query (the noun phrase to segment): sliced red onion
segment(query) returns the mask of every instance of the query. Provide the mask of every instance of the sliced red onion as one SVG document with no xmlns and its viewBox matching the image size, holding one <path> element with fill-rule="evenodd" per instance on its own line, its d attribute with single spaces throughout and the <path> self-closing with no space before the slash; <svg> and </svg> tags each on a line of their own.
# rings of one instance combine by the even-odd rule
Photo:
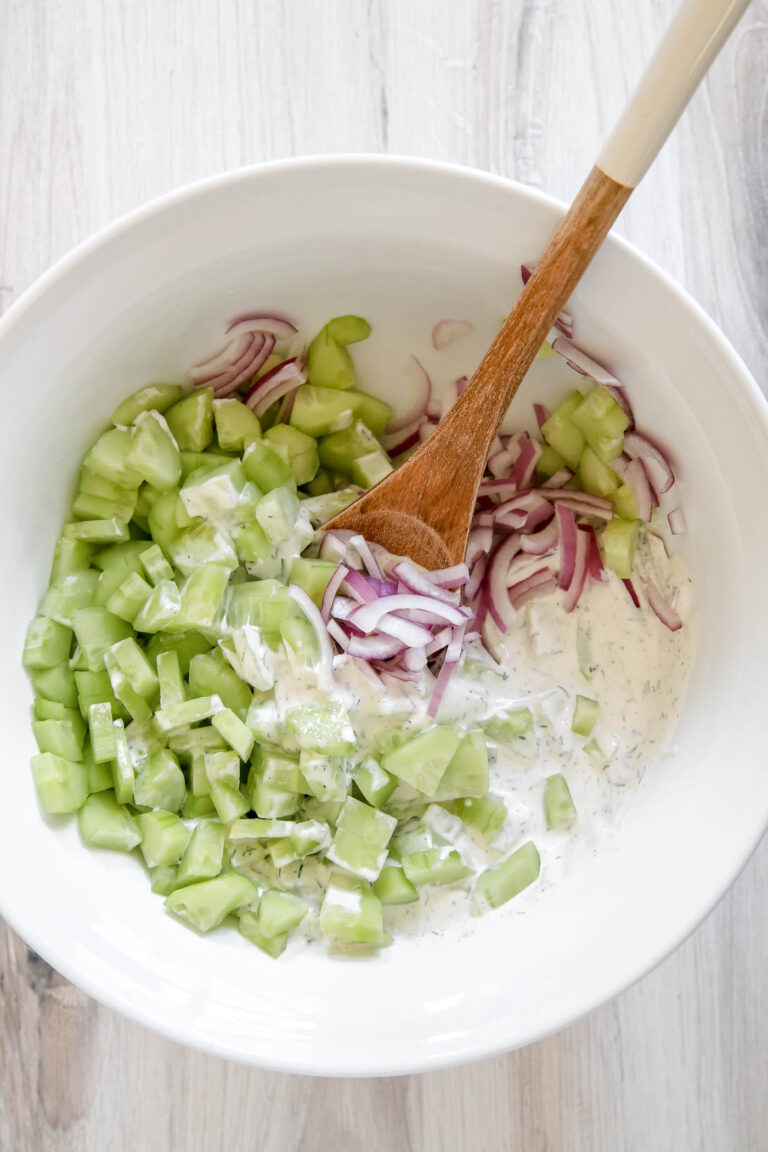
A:
<svg viewBox="0 0 768 1152">
<path fill-rule="evenodd" d="M 472 569 L 469 581 L 465 588 L 465 595 L 470 602 L 473 601 L 482 584 L 486 572 L 488 556 L 482 552 L 477 558 Z"/>
<path fill-rule="evenodd" d="M 483 620 L 481 633 L 484 646 L 498 665 L 502 662 L 504 651 L 503 635 L 495 624 L 489 612 L 488 612 Z"/>
<path fill-rule="evenodd" d="M 553 505 L 541 496 L 527 491 L 498 506 L 492 515 L 494 527 L 509 526 L 522 532 L 531 532 L 553 516 Z"/>
<path fill-rule="evenodd" d="M 542 496 L 549 500 L 556 502 L 556 506 L 563 504 L 579 514 L 591 516 L 606 520 L 610 519 L 613 513 L 613 506 L 611 502 L 602 498 L 587 493 L 565 489 L 543 489 L 531 489 L 533 494 Z"/>
<path fill-rule="evenodd" d="M 385 616 L 405 610 L 426 611 L 433 613 L 440 619 L 454 625 L 460 625 L 467 619 L 461 610 L 434 597 L 411 594 L 405 594 L 388 597 L 383 597 L 358 609 L 353 617 L 354 623 L 368 634 L 378 626 L 384 630 L 381 622 Z M 425 642 L 429 642 L 430 636 Z"/>
<path fill-rule="evenodd" d="M 411 562 L 404 560 L 399 562 L 394 566 L 393 573 L 408 591 L 427 596 L 432 596 L 451 604 L 458 604 L 460 598 L 458 593 L 439 587 L 431 580 L 427 574 L 418 571 Z"/>
<path fill-rule="evenodd" d="M 520 447 L 520 453 L 515 463 L 510 477 L 517 485 L 519 489 L 529 488 L 536 464 L 541 454 L 541 449 L 538 443 L 526 436 Z"/>
<path fill-rule="evenodd" d="M 534 403 L 533 406 L 535 417 L 540 431 L 543 427 L 544 423 L 549 419 L 549 412 L 545 406 L 539 403 Z"/>
<path fill-rule="evenodd" d="M 487 462 L 487 470 L 491 473 L 494 478 L 508 478 L 515 461 L 515 455 L 507 449 L 503 449 L 490 456 Z"/>
<path fill-rule="evenodd" d="M 565 611 L 570 613 L 577 605 L 585 584 L 587 572 L 587 558 L 589 541 L 587 536 L 584 532 L 576 531 L 576 545 L 574 561 L 574 570 L 570 583 L 565 592 L 563 600 L 563 607 Z"/>
<path fill-rule="evenodd" d="M 574 370 L 604 385 L 621 386 L 620 382 L 610 371 L 579 348 L 567 336 L 559 336 L 552 343 L 553 350 L 561 355 Z"/>
<path fill-rule="evenodd" d="M 396 457 L 409 449 L 419 442 L 419 431 L 422 421 L 421 415 L 416 422 L 394 432 L 385 434 L 380 439 L 382 446 L 390 456 Z"/>
<path fill-rule="evenodd" d="M 347 573 L 342 586 L 344 592 L 359 603 L 370 603 L 376 601 L 379 597 L 371 586 L 367 577 L 360 572 L 352 569 L 347 569 Z"/>
<path fill-rule="evenodd" d="M 332 604 L 341 584 L 350 571 L 344 564 L 340 564 L 336 570 L 331 576 L 322 598 L 321 607 L 321 615 L 326 622 L 330 619 Z"/>
<path fill-rule="evenodd" d="M 384 613 L 378 620 L 378 630 L 401 641 L 408 647 L 423 647 L 431 641 L 432 634 L 429 628 L 404 619 L 399 614 L 391 613 Z M 353 619 L 350 623 L 354 624 L 366 633 L 370 631 Z M 357 611 L 363 611 L 376 606 L 372 604 L 367 604 Z M 393 598 L 383 598 L 378 603 L 383 603 L 385 599 L 397 599 Z"/>
<path fill-rule="evenodd" d="M 293 358 L 277 365 L 258 380 L 244 397 L 244 403 L 252 409 L 257 417 L 261 417 L 269 407 L 287 393 L 293 391 L 307 380 L 307 367 L 306 360 Z"/>
<path fill-rule="evenodd" d="M 400 665 L 407 670 L 417 672 L 426 667 L 427 663 L 426 647 L 414 647 L 416 648 L 405 649 L 400 660 Z"/>
<path fill-rule="evenodd" d="M 369 577 L 369 584 L 377 596 L 387 596 L 396 594 L 398 587 L 396 583 L 390 580 L 383 579 L 379 579 L 375 577 Z"/>
<path fill-rule="evenodd" d="M 569 338 L 573 336 L 573 321 L 570 313 L 562 310 L 555 322 L 555 326 Z M 535 266 L 528 266 L 524 264 L 521 267 L 521 276 L 524 287 L 529 280 Z"/>
<path fill-rule="evenodd" d="M 231 394 L 241 385 L 250 380 L 259 370 L 268 358 L 274 346 L 274 341 L 272 337 L 256 334 L 251 336 L 251 344 L 246 354 L 240 358 L 231 370 L 213 379 L 207 381 L 208 386 L 213 387 L 215 395 L 220 398 Z"/>
<path fill-rule="evenodd" d="M 418 359 L 411 355 L 406 362 L 403 369 L 410 386 L 409 392 L 408 407 L 401 413 L 393 417 L 388 426 L 389 433 L 400 430 L 414 423 L 425 414 L 431 395 L 431 383 L 428 375 Z"/>
<path fill-rule="evenodd" d="M 187 373 L 190 379 L 202 382 L 216 377 L 229 370 L 251 346 L 253 342 L 252 334 L 245 333 L 234 339 L 229 341 L 225 347 L 208 360 L 196 363 Z"/>
<path fill-rule="evenodd" d="M 384 578 L 382 571 L 373 553 L 369 544 L 361 534 L 358 533 L 351 536 L 349 540 L 349 546 L 354 548 L 371 577 L 380 580 Z"/>
<path fill-rule="evenodd" d="M 631 458 L 637 458 L 641 459 L 647 471 L 649 480 L 655 494 L 659 498 L 671 488 L 675 480 L 674 473 L 669 461 L 663 451 L 644 434 L 635 431 L 624 434 L 624 452 Z"/>
<path fill-rule="evenodd" d="M 672 606 L 664 597 L 654 582 L 648 579 L 641 581 L 650 607 L 663 624 L 672 631 L 678 631 L 682 626 L 682 619 Z"/>
<path fill-rule="evenodd" d="M 556 507 L 555 516 L 558 534 L 560 540 L 561 562 L 558 584 L 561 589 L 567 589 L 572 582 L 575 569 L 577 541 L 577 530 L 573 510 L 559 502 Z"/>
<path fill-rule="evenodd" d="M 485 582 L 488 595 L 488 607 L 490 614 L 500 631 L 504 634 L 514 621 L 516 614 L 507 594 L 507 576 L 510 564 L 520 547 L 520 536 L 515 533 L 497 545 L 489 557 Z"/>
<path fill-rule="evenodd" d="M 450 641 L 453 635 L 453 630 L 449 625 L 439 630 L 432 641 L 426 646 L 425 650 L 428 657 L 429 657 L 443 650 Z"/>
<path fill-rule="evenodd" d="M 320 559 L 338 562 L 345 560 L 348 547 L 348 541 L 354 534 L 351 530 L 339 529 L 332 529 L 325 533 L 321 542 L 318 555 Z"/>
<path fill-rule="evenodd" d="M 328 632 L 331 637 L 339 646 L 342 650 L 346 651 L 348 647 L 350 638 L 339 624 L 332 619 L 327 622 L 326 627 Z"/>
<path fill-rule="evenodd" d="M 445 658 L 429 703 L 427 711 L 430 716 L 434 718 L 438 710 L 447 685 L 460 659 L 461 651 L 465 630 L 464 626 L 456 629 L 446 650 Z"/>
<path fill-rule="evenodd" d="M 554 519 L 543 528 L 536 532 L 528 534 L 522 534 L 520 541 L 521 549 L 525 554 L 543 556 L 552 551 L 557 545 L 559 537 L 558 526 Z"/>
<path fill-rule="evenodd" d="M 342 621 L 347 622 L 353 613 L 360 605 L 361 601 L 355 598 L 341 595 L 337 595 L 334 599 L 331 606 L 331 616 Z"/>
<path fill-rule="evenodd" d="M 432 332 L 432 345 L 437 350 L 441 350 L 454 340 L 474 329 L 474 325 L 467 320 L 447 318 L 435 323 Z"/>
<path fill-rule="evenodd" d="M 623 579 L 622 582 L 626 588 L 636 608 L 640 609 L 640 601 L 631 579 Z"/>
<path fill-rule="evenodd" d="M 429 573 L 429 577 L 433 585 L 437 587 L 453 589 L 458 587 L 467 583 L 469 578 L 469 573 L 467 563 L 463 563 L 446 568 L 435 570 Z"/>
<path fill-rule="evenodd" d="M 668 521 L 670 532 L 674 535 L 679 535 L 687 533 L 687 525 L 684 512 L 681 507 L 677 507 L 668 513 Z"/>
<path fill-rule="evenodd" d="M 542 483 L 541 487 L 544 489 L 560 489 L 564 487 L 572 477 L 573 473 L 570 468 L 565 467 L 555 472 L 552 476 Z"/>
<path fill-rule="evenodd" d="M 349 655 L 369 660 L 387 659 L 408 651 L 403 641 L 390 636 L 373 635 L 371 636 L 353 636 L 349 639 L 346 650 Z"/>
<path fill-rule="evenodd" d="M 492 480 L 482 480 L 478 489 L 478 496 L 498 496 L 505 497 L 513 495 L 517 492 L 517 485 L 510 479 L 496 479 Z"/>
<path fill-rule="evenodd" d="M 598 582 L 607 582 L 608 574 L 602 562 L 602 558 L 594 529 L 589 525 L 579 524 L 578 531 L 586 534 L 588 538 L 587 557 L 587 573 L 590 578 Z"/>
<path fill-rule="evenodd" d="M 232 320 L 226 330 L 228 335 L 233 336 L 242 333 L 253 332 L 271 336 L 275 340 L 289 340 L 298 333 L 297 327 L 285 317 L 266 313 L 247 313 Z"/>
<path fill-rule="evenodd" d="M 623 480 L 631 489 L 636 500 L 638 518 L 646 522 L 650 520 L 653 513 L 653 494 L 645 466 L 641 458 L 635 458 L 630 460 L 625 470 Z"/>
<path fill-rule="evenodd" d="M 332 692 L 333 687 L 333 677 L 332 670 L 333 652 L 326 624 L 321 615 L 320 610 L 305 590 L 292 582 L 288 587 L 288 592 L 296 602 L 314 629 L 317 638 L 319 656 L 316 670 L 318 686 L 322 691 Z"/>
<path fill-rule="evenodd" d="M 557 584 L 556 579 L 548 568 L 544 568 L 509 588 L 509 597 L 517 612 L 529 601 L 556 590 Z"/>
</svg>

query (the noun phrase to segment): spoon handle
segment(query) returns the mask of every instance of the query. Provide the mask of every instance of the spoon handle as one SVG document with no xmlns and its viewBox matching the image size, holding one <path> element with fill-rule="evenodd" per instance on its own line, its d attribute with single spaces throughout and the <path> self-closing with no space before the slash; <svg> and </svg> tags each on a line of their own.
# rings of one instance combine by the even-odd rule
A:
<svg viewBox="0 0 768 1152">
<path fill-rule="evenodd" d="M 636 187 L 659 152 L 709 67 L 749 4 L 749 0 L 684 0 L 676 14 L 597 159 L 597 166 L 615 181 L 631 188 Z"/>
</svg>

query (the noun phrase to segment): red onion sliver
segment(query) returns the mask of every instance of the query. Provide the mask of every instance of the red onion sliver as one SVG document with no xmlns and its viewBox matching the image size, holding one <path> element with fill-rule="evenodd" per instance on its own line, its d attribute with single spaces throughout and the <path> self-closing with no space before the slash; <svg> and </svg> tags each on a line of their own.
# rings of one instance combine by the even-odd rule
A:
<svg viewBox="0 0 768 1152">
<path fill-rule="evenodd" d="M 533 406 L 534 412 L 538 427 L 541 430 L 544 424 L 550 416 L 545 406 L 539 403 L 534 403 Z"/>
<path fill-rule="evenodd" d="M 636 501 L 638 518 L 646 522 L 650 521 L 654 508 L 653 494 L 645 466 L 641 458 L 633 458 L 626 467 L 623 480 L 632 490 Z"/>
<path fill-rule="evenodd" d="M 457 626 L 465 621 L 466 617 L 459 609 L 436 598 L 412 594 L 405 594 L 381 598 L 358 609 L 353 618 L 355 623 L 366 632 L 370 632 L 378 626 L 383 627 L 380 623 L 385 615 L 405 610 L 419 610 L 432 612 L 442 620 Z"/>
<path fill-rule="evenodd" d="M 607 390 L 621 406 L 626 414 L 630 422 L 628 426 L 628 430 L 633 430 L 635 426 L 634 413 L 624 385 L 618 384 L 608 384 L 604 386 Z"/>
<path fill-rule="evenodd" d="M 361 534 L 353 534 L 349 540 L 349 546 L 355 549 L 363 564 L 371 577 L 380 580 L 384 578 L 380 567 L 371 549 L 369 544 Z"/>
<path fill-rule="evenodd" d="M 678 535 L 685 534 L 687 530 L 687 525 L 684 512 L 681 507 L 677 507 L 668 513 L 668 521 L 670 532 L 674 535 Z"/>
<path fill-rule="evenodd" d="M 473 600 L 483 581 L 486 571 L 488 558 L 486 554 L 482 553 L 478 557 L 474 564 L 469 581 L 465 588 L 465 595 L 470 602 Z"/>
<path fill-rule="evenodd" d="M 534 533 L 521 535 L 520 545 L 523 552 L 532 555 L 545 555 L 554 549 L 557 545 L 559 536 L 557 522 L 553 519 L 548 525 Z"/>
<path fill-rule="evenodd" d="M 587 574 L 594 580 L 598 582 L 604 582 L 608 580 L 608 575 L 602 561 L 602 558 L 596 536 L 593 528 L 589 525 L 579 524 L 578 531 L 586 534 L 588 538 L 587 559 Z"/>
<path fill-rule="evenodd" d="M 587 558 L 589 542 L 586 532 L 576 531 L 576 545 L 573 576 L 563 598 L 563 607 L 566 612 L 571 612 L 577 605 L 585 584 L 587 572 Z"/>
<path fill-rule="evenodd" d="M 467 563 L 463 563 L 446 568 L 435 570 L 429 573 L 429 576 L 433 585 L 442 588 L 456 588 L 467 583 L 469 578 L 469 573 Z"/>
<path fill-rule="evenodd" d="M 454 631 L 449 625 L 439 630 L 432 641 L 426 646 L 425 650 L 428 658 L 445 648 L 450 641 Z"/>
<path fill-rule="evenodd" d="M 248 313 L 234 319 L 228 326 L 226 331 L 229 336 L 246 332 L 256 332 L 271 336 L 275 340 L 289 340 L 298 333 L 297 327 L 290 321 L 285 318 L 274 314 L 260 313 Z"/>
<path fill-rule="evenodd" d="M 625 433 L 624 440 L 624 452 L 631 458 L 640 458 L 645 466 L 650 483 L 657 497 L 660 497 L 670 489 L 675 479 L 674 472 L 664 452 L 644 434 L 634 431 Z"/>
<path fill-rule="evenodd" d="M 417 647 L 406 649 L 401 655 L 400 666 L 409 671 L 419 672 L 426 667 L 427 663 L 426 647 Z"/>
<path fill-rule="evenodd" d="M 558 584 L 561 589 L 567 589 L 572 582 L 575 570 L 577 541 L 577 530 L 574 514 L 571 508 L 557 503 L 555 515 L 560 542 L 561 558 L 561 564 Z"/>
<path fill-rule="evenodd" d="M 509 566 L 513 558 L 519 550 L 520 538 L 516 532 L 499 544 L 489 558 L 485 582 L 488 595 L 488 609 L 494 621 L 501 632 L 506 632 L 509 625 L 513 623 L 516 615 L 508 596 L 506 583 Z"/>
<path fill-rule="evenodd" d="M 350 656 L 360 657 L 367 660 L 388 659 L 408 650 L 403 641 L 390 636 L 376 635 L 369 636 L 352 636 L 349 640 L 346 650 Z"/>
<path fill-rule="evenodd" d="M 440 350 L 462 335 L 474 329 L 474 325 L 467 320 L 447 318 L 435 323 L 432 332 L 432 343 L 435 350 Z"/>
<path fill-rule="evenodd" d="M 632 580 L 627 578 L 622 580 L 622 582 L 626 588 L 636 608 L 640 609 L 640 601 L 637 593 L 634 587 Z"/>
<path fill-rule="evenodd" d="M 334 620 L 329 620 L 326 625 L 327 630 L 329 634 L 342 650 L 346 650 L 350 639 L 339 624 Z"/>
<path fill-rule="evenodd" d="M 317 675 L 318 687 L 323 691 L 331 692 L 333 688 L 332 664 L 333 652 L 326 624 L 321 615 L 320 610 L 305 590 L 292 582 L 288 587 L 288 592 L 296 602 L 313 627 L 318 641 L 319 657 L 317 667 Z"/>
<path fill-rule="evenodd" d="M 529 487 L 535 468 L 536 463 L 541 455 L 541 449 L 538 443 L 526 436 L 525 440 L 521 443 L 520 453 L 512 470 L 511 478 L 517 485 L 519 489 L 524 489 Z"/>
<path fill-rule="evenodd" d="M 564 467 L 556 472 L 542 484 L 542 489 L 561 489 L 572 478 L 573 473 L 570 468 Z"/>
<path fill-rule="evenodd" d="M 415 422 L 425 414 L 431 395 L 431 383 L 428 375 L 418 359 L 414 356 L 410 356 L 404 366 L 403 370 L 408 379 L 411 393 L 406 410 L 393 417 L 388 426 L 388 432 L 398 431 Z"/>
<path fill-rule="evenodd" d="M 419 431 L 422 421 L 421 415 L 416 422 L 394 432 L 385 434 L 380 439 L 381 444 L 389 455 L 395 457 L 406 451 L 419 442 Z"/>
<path fill-rule="evenodd" d="M 192 366 L 188 373 L 189 378 L 196 382 L 215 378 L 231 368 L 250 347 L 253 341 L 253 337 L 247 333 L 229 341 L 222 350 L 206 361 L 200 362 Z"/>
<path fill-rule="evenodd" d="M 428 628 L 404 619 L 400 615 L 393 613 L 385 613 L 378 620 L 378 631 L 385 633 L 400 640 L 408 647 L 423 647 L 431 641 L 432 635 Z M 365 605 L 359 612 L 371 608 L 375 605 Z M 350 622 L 358 627 L 362 627 L 354 619 Z M 396 599 L 392 598 L 383 598 L 377 603 L 382 603 L 386 599 Z M 368 632 L 368 628 L 362 630 Z"/>
<path fill-rule="evenodd" d="M 507 449 L 503 449 L 490 456 L 487 462 L 487 470 L 491 473 L 494 478 L 508 478 L 515 462 L 515 455 Z"/>
<path fill-rule="evenodd" d="M 275 402 L 287 393 L 297 388 L 307 380 L 307 367 L 306 360 L 293 358 L 285 361 L 268 372 L 258 380 L 245 396 L 244 401 L 259 418 Z"/>
<path fill-rule="evenodd" d="M 252 344 L 246 356 L 238 364 L 234 366 L 231 373 L 213 380 L 209 381 L 217 397 L 229 395 L 241 385 L 252 378 L 259 370 L 268 358 L 274 346 L 274 341 L 273 337 L 256 334 L 252 338 Z"/>
<path fill-rule="evenodd" d="M 378 595 L 370 585 L 369 579 L 359 571 L 351 569 L 347 569 L 347 573 L 342 586 L 344 592 L 360 604 L 368 603 L 376 601 L 379 597 Z"/>
<path fill-rule="evenodd" d="M 526 603 L 556 590 L 557 586 L 556 579 L 546 568 L 542 573 L 537 573 L 509 589 L 510 600 L 518 612 Z"/>
<path fill-rule="evenodd" d="M 335 596 L 346 576 L 350 571 L 344 564 L 340 564 L 336 570 L 331 576 L 322 598 L 321 607 L 321 615 L 326 622 L 330 619 L 332 606 Z"/>
<path fill-rule="evenodd" d="M 605 385 L 621 386 L 620 382 L 610 371 L 579 348 L 568 337 L 559 336 L 552 343 L 553 349 L 566 360 L 570 367 L 581 374 L 589 377 L 599 383 Z"/>
<path fill-rule="evenodd" d="M 419 572 L 408 560 L 399 561 L 394 567 L 393 573 L 405 588 L 412 592 L 428 596 L 433 596 L 450 604 L 458 604 L 460 597 L 458 593 L 441 588 L 432 581 L 426 573 Z"/>
<path fill-rule="evenodd" d="M 447 685 L 460 659 L 462 645 L 466 628 L 462 626 L 454 630 L 452 638 L 447 649 L 443 665 L 441 669 L 427 709 L 428 715 L 435 717 Z"/>
<path fill-rule="evenodd" d="M 664 597 L 652 580 L 643 580 L 642 584 L 650 607 L 663 624 L 672 631 L 678 631 L 682 626 L 682 620 L 680 616 Z"/>
</svg>

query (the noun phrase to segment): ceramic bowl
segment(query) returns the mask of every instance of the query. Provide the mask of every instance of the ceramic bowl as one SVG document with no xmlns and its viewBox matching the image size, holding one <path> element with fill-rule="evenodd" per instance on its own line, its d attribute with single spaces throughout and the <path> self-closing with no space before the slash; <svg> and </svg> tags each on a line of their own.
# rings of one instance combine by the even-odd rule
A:
<svg viewBox="0 0 768 1152">
<path fill-rule="evenodd" d="M 572 307 L 580 344 L 610 365 L 630 388 L 640 425 L 663 436 L 676 458 L 689 529 L 683 545 L 694 583 L 699 645 L 672 754 L 647 771 L 611 852 L 595 855 L 542 895 L 438 934 L 402 939 L 375 959 L 331 958 L 321 945 L 293 949 L 276 963 L 228 930 L 199 938 L 166 914 L 135 860 L 82 847 L 73 821 L 45 821 L 39 810 L 28 765 L 34 749 L 28 718 L 32 695 L 19 663 L 25 627 L 46 584 L 52 547 L 66 510 L 79 459 L 119 399 L 151 379 L 182 379 L 185 367 L 217 347 L 224 322 L 244 310 L 266 307 L 294 315 L 308 332 L 335 314 L 354 311 L 374 321 L 377 340 L 359 352 L 366 387 L 389 398 L 405 354 L 424 345 L 436 319 L 464 316 L 477 322 L 472 355 L 477 357 L 520 290 L 519 265 L 542 252 L 564 206 L 532 190 L 483 173 L 415 160 L 375 157 L 327 157 L 270 164 L 224 175 L 163 198 L 106 229 L 51 269 L 0 321 L 0 369 L 6 421 L 0 530 L 5 556 L 0 586 L 10 617 L 0 660 L 3 824 L 0 840 L 0 912 L 28 943 L 61 972 L 100 1001 L 178 1041 L 222 1056 L 280 1070 L 325 1075 L 393 1074 L 433 1069 L 514 1048 L 553 1032 L 621 991 L 660 961 L 700 922 L 738 874 L 767 825 L 768 787 L 765 759 L 768 628 L 764 585 L 768 562 L 768 425 L 765 400 L 736 354 L 698 306 L 638 252 L 614 237 L 606 243 L 575 294 Z"/>
</svg>

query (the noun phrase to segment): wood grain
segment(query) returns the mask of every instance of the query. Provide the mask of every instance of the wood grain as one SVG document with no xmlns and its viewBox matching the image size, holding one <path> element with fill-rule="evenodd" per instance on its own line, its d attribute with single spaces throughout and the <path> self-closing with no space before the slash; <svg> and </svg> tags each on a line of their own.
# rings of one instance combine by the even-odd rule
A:
<svg viewBox="0 0 768 1152">
<path fill-rule="evenodd" d="M 570 199 L 648 57 L 672 8 L 667 0 L 229 0 L 0 0 L 0 285 L 20 292 L 57 258 L 113 217 L 173 187 L 233 166 L 285 155 L 345 150 L 400 152 L 477 165 Z M 0 942 L 0 1150 L 31 1152 L 241 1152 L 459 1152 L 762 1152 L 768 1148 L 765 1101 L 768 1097 L 768 845 L 765 840 L 729 894 L 689 941 L 639 985 L 569 1029 L 526 1050 L 457 1070 L 393 1080 L 328 1082 L 263 1073 L 183 1050 L 102 1008 L 55 975 L 6 928 Z M 756 0 L 617 227 L 689 289 L 721 326 L 765 387 L 768 345 L 768 2 Z"/>
<path fill-rule="evenodd" d="M 493 439 L 540 347 L 633 190 L 618 183 L 595 166 L 591 169 L 516 302 L 465 389 L 426 442 L 399 468 L 328 523 L 327 528 L 357 531 L 395 555 L 407 555 L 431 571 L 464 563 L 467 541 L 480 483 Z"/>
</svg>

